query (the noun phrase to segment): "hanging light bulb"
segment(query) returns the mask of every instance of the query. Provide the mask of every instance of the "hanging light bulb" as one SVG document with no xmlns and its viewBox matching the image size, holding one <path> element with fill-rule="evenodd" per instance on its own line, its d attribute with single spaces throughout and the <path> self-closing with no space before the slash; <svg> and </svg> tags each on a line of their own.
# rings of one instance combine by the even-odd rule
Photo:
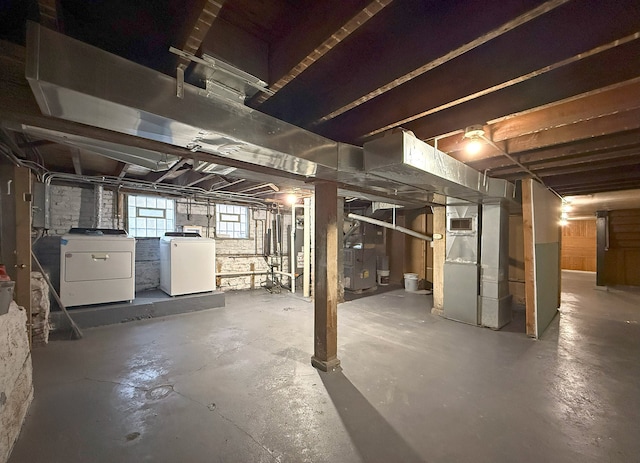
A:
<svg viewBox="0 0 640 463">
<path fill-rule="evenodd" d="M 286 197 L 286 201 L 289 205 L 293 205 L 296 204 L 298 199 L 296 195 L 292 194 L 288 194 Z"/>
<path fill-rule="evenodd" d="M 463 138 L 466 139 L 465 150 L 469 155 L 474 155 L 480 152 L 482 148 L 484 143 L 483 141 L 484 131 L 481 125 L 473 125 L 465 128 L 465 133 Z"/>
<path fill-rule="evenodd" d="M 465 150 L 468 154 L 473 155 L 477 154 L 481 151 L 482 147 L 482 142 L 478 139 L 469 139 L 465 146 Z"/>
</svg>

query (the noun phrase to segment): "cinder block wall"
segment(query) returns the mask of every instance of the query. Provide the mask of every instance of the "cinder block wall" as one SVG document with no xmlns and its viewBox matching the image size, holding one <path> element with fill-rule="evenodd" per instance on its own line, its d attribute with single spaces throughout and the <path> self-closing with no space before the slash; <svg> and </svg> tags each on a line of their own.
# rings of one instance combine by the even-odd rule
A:
<svg viewBox="0 0 640 463">
<path fill-rule="evenodd" d="M 93 227 L 95 220 L 95 192 L 93 187 L 58 185 L 51 185 L 50 212 L 51 228 L 48 237 L 43 238 L 34 248 L 45 270 L 50 273 L 53 284 L 59 288 L 59 249 L 60 243 L 59 236 L 65 234 L 71 227 Z M 246 239 L 216 239 L 216 267 L 222 273 L 238 273 L 249 272 L 252 263 L 256 272 L 268 272 L 269 267 L 263 256 L 264 250 L 264 230 L 273 217 L 264 210 L 252 209 L 250 213 L 249 227 L 250 237 Z M 138 238 L 136 244 L 136 291 L 159 288 L 160 279 L 159 238 Z M 196 225 L 202 227 L 204 236 L 215 237 L 215 204 L 177 199 L 176 204 L 176 227 L 178 231 L 185 225 Z M 98 225 L 103 228 L 117 228 L 118 220 L 116 213 L 114 192 L 105 188 L 103 192 L 102 214 Z M 223 276 L 218 279 L 220 290 L 241 290 L 250 288 L 252 279 L 250 275 Z M 289 237 L 286 232 L 291 224 L 290 214 L 285 213 L 282 217 L 284 236 L 282 244 L 282 252 L 288 254 L 289 245 Z M 258 288 L 265 283 L 267 275 L 254 275 L 253 284 Z M 288 255 L 284 255 L 281 270 L 287 272 L 289 267 Z M 289 284 L 288 278 L 282 278 L 283 283 Z"/>
</svg>

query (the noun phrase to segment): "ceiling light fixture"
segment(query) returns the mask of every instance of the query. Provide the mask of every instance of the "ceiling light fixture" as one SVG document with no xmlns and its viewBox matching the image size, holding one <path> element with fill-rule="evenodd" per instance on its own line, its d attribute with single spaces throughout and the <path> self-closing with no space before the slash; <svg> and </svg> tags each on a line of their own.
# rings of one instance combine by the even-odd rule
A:
<svg viewBox="0 0 640 463">
<path fill-rule="evenodd" d="M 516 165 L 533 178 L 538 181 L 550 191 L 562 200 L 562 196 L 556 192 L 553 188 L 549 187 L 540 177 L 507 152 L 505 148 L 499 146 L 492 140 L 491 135 L 489 137 L 485 136 L 483 125 L 478 124 L 466 127 L 463 139 L 467 141 L 465 147 L 465 151 L 472 155 L 477 154 L 485 143 L 505 156 Z"/>
<path fill-rule="evenodd" d="M 294 194 L 288 194 L 286 197 L 286 201 L 289 205 L 293 205 L 297 203 L 298 199 L 298 197 Z"/>
<path fill-rule="evenodd" d="M 463 139 L 466 139 L 465 150 L 468 154 L 473 155 L 479 153 L 483 146 L 484 142 L 484 130 L 482 125 L 473 125 L 466 128 Z"/>
</svg>

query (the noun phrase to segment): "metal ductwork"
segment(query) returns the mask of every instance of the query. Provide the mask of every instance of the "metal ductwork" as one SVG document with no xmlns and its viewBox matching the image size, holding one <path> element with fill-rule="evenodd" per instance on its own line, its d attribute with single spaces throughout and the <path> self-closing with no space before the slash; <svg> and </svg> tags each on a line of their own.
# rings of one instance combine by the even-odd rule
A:
<svg viewBox="0 0 640 463">
<path fill-rule="evenodd" d="M 338 163 L 337 143 L 227 99 L 206 96 L 206 90 L 185 84 L 183 98 L 176 98 L 176 79 L 30 22 L 28 26 L 26 76 L 43 114 L 166 143 L 196 151 L 200 151 L 289 172 L 307 177 L 334 178 Z"/>
<path fill-rule="evenodd" d="M 217 96 L 200 88 L 184 84 L 182 99 L 176 97 L 176 79 L 45 28 L 35 23 L 28 22 L 26 76 L 42 112 L 47 115 L 214 155 L 210 162 L 217 163 L 226 158 L 298 175 L 303 180 L 314 178 L 339 182 L 341 194 L 402 205 L 444 204 L 442 194 L 480 203 L 487 198 L 510 198 L 514 187 L 506 181 L 488 178 L 406 133 L 395 134 L 369 143 L 363 148 L 333 141 L 250 108 L 239 102 Z"/>
<path fill-rule="evenodd" d="M 411 132 L 399 131 L 366 143 L 364 149 L 365 171 L 369 174 L 389 180 L 415 186 L 431 192 L 476 203 L 490 202 L 514 198 L 514 185 L 505 180 L 487 177 L 472 168 L 416 138 Z"/>
</svg>

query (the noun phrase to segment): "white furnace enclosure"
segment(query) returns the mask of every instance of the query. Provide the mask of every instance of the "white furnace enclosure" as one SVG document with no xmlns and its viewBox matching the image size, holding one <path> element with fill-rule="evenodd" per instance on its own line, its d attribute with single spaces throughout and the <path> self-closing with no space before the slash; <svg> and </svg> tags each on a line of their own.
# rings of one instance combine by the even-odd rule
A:
<svg viewBox="0 0 640 463">
<path fill-rule="evenodd" d="M 525 179 L 522 184 L 523 196 L 523 218 L 525 241 L 526 304 L 527 318 L 527 334 L 538 339 L 552 321 L 560 304 L 560 229 L 559 225 L 561 202 L 559 198 L 539 183 L 530 179 Z"/>
<path fill-rule="evenodd" d="M 214 291 L 216 287 L 215 278 L 215 243 L 213 239 L 200 237 L 196 234 L 185 233 L 180 236 L 165 236 L 160 239 L 160 289 L 171 296 Z"/>
<path fill-rule="evenodd" d="M 122 230 L 93 229 L 75 228 L 61 238 L 60 259 L 60 296 L 64 306 L 75 306 L 133 300 L 135 296 L 135 238 L 129 236 Z"/>
</svg>

